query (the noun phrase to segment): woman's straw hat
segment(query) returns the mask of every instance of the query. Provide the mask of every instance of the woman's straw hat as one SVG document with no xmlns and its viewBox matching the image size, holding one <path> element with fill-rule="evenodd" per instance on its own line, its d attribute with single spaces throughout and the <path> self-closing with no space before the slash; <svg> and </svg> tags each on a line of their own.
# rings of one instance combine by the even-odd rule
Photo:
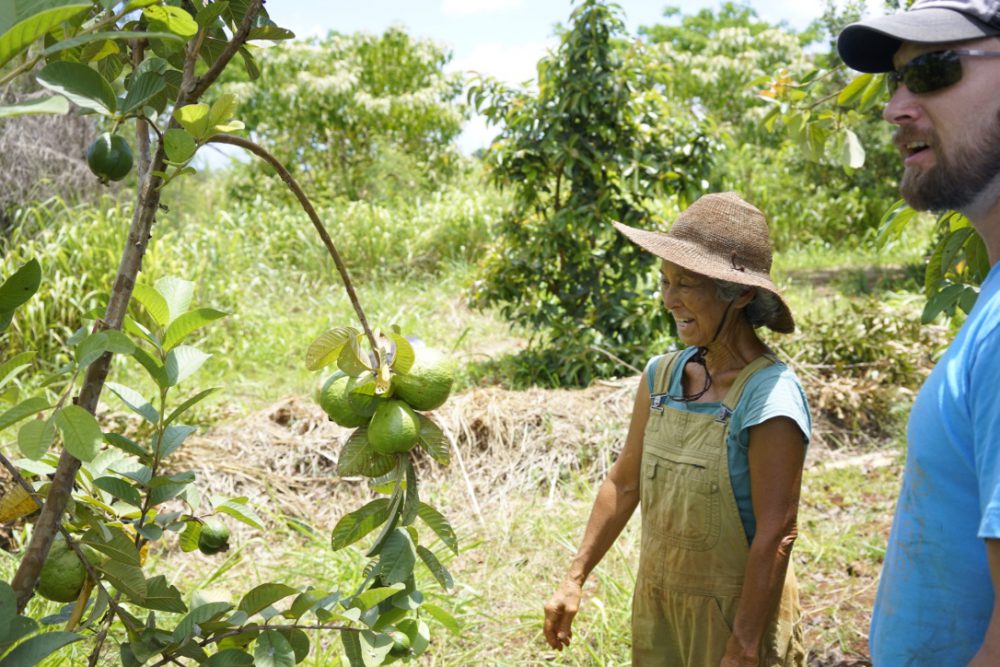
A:
<svg viewBox="0 0 1000 667">
<path fill-rule="evenodd" d="M 614 221 L 615 227 L 633 242 L 655 255 L 691 271 L 710 277 L 766 290 L 778 298 L 779 308 L 775 315 L 764 324 L 776 332 L 787 333 L 794 331 L 794 320 L 786 302 L 770 277 L 772 251 L 766 219 L 762 212 L 732 192 L 704 195 L 679 215 L 667 233 L 642 230 Z"/>
</svg>

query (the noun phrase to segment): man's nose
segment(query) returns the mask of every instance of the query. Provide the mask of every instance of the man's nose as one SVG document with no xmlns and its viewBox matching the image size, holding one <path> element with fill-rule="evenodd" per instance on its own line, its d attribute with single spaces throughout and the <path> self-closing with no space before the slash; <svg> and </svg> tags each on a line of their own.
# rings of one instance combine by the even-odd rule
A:
<svg viewBox="0 0 1000 667">
<path fill-rule="evenodd" d="M 910 91 L 904 84 L 900 84 L 882 111 L 883 118 L 890 123 L 901 125 L 912 122 L 921 116 L 922 112 L 918 96 Z"/>
</svg>

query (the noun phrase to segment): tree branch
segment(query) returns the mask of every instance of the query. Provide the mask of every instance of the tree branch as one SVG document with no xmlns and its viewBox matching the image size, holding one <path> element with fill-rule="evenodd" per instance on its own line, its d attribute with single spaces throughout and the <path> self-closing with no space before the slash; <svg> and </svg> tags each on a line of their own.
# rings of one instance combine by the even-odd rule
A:
<svg viewBox="0 0 1000 667">
<path fill-rule="evenodd" d="M 329 234 L 307 196 L 297 182 L 280 161 L 264 148 L 252 141 L 228 134 L 218 134 L 209 138 L 207 143 L 220 143 L 238 146 L 253 153 L 271 165 L 294 194 L 312 222 L 333 260 L 346 288 L 351 303 L 374 352 L 378 355 L 378 347 L 365 315 L 346 267 Z"/>
<path fill-rule="evenodd" d="M 238 51 L 245 43 L 253 24 L 263 5 L 263 0 L 252 0 L 236 32 L 220 56 L 207 71 L 195 80 L 193 89 L 188 93 L 191 99 L 198 99 L 218 77 Z"/>
</svg>

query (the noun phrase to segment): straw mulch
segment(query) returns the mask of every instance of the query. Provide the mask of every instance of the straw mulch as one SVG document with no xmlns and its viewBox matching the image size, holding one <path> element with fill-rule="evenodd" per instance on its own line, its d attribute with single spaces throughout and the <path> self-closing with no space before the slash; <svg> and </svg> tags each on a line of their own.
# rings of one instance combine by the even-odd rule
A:
<svg viewBox="0 0 1000 667">
<path fill-rule="evenodd" d="M 581 472 L 595 480 L 604 476 L 622 445 L 638 377 L 598 383 L 584 390 L 506 390 L 498 387 L 476 388 L 455 395 L 433 415 L 453 443 L 451 465 L 447 470 L 425 457 L 417 457 L 423 484 L 450 484 L 452 496 L 460 495 L 474 516 L 503 498 L 527 494 L 551 501 L 559 482 Z M 245 496 L 280 513 L 302 518 L 317 527 L 332 526 L 340 515 L 357 506 L 359 496 L 370 495 L 365 479 L 339 477 L 335 468 L 340 447 L 350 431 L 332 423 L 312 400 L 291 396 L 252 414 L 193 437 L 171 460 L 171 467 L 196 471 L 202 491 L 233 496 Z M 847 445 L 869 441 L 865 434 L 847 430 L 824 412 L 816 415 L 809 453 L 809 465 L 857 452 Z M 822 387 L 807 390 L 815 402 Z"/>
</svg>

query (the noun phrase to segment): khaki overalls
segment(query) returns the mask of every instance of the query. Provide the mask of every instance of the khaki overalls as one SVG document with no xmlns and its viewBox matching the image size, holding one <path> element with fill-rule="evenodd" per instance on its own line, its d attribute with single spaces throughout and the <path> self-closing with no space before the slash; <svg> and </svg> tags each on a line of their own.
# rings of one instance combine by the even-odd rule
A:
<svg viewBox="0 0 1000 667">
<path fill-rule="evenodd" d="M 633 665 L 639 667 L 718 667 L 731 633 L 739 601 L 749 548 L 730 482 L 726 440 L 730 417 L 751 374 L 775 361 L 763 356 L 742 369 L 717 413 L 702 414 L 665 407 L 655 396 L 644 435 L 641 486 L 642 536 L 639 567 L 632 612 Z M 779 610 L 763 640 L 760 667 L 798 667 L 805 664 L 796 581 L 790 564 Z M 654 376 L 653 394 L 666 393 L 677 354 L 658 363 Z"/>
</svg>

